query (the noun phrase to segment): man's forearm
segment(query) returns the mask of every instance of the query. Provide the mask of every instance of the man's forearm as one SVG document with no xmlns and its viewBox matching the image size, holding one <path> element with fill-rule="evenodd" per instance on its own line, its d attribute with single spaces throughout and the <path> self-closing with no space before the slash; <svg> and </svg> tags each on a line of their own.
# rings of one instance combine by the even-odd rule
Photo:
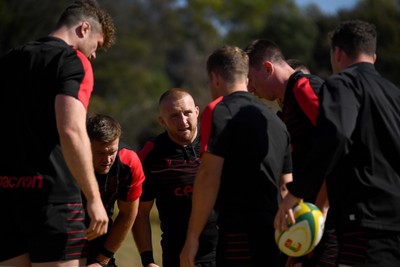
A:
<svg viewBox="0 0 400 267">
<path fill-rule="evenodd" d="M 125 206 L 124 210 L 120 210 L 112 226 L 105 242 L 104 247 L 108 250 L 114 253 L 119 249 L 131 230 L 137 214 L 138 200 L 131 203 L 125 203 L 124 206 Z"/>
<path fill-rule="evenodd" d="M 136 220 L 133 229 L 132 227 L 132 232 L 137 248 L 140 254 L 141 253 L 147 251 L 151 251 L 152 249 L 152 236 L 151 225 L 149 216 L 144 216 L 139 213 Z"/>
</svg>

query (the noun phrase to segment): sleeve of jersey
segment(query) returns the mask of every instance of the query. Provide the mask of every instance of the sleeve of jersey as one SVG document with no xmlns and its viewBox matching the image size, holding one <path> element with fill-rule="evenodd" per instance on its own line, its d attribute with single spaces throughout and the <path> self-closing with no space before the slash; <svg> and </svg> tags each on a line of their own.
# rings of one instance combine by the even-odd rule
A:
<svg viewBox="0 0 400 267">
<path fill-rule="evenodd" d="M 154 142 L 152 141 L 148 141 L 144 146 L 138 153 L 138 155 L 142 163 L 143 169 L 145 175 L 145 179 L 143 183 L 142 190 L 142 194 L 140 200 L 143 201 L 151 201 L 155 199 L 154 185 L 151 174 L 151 158 L 153 157 L 149 157 L 150 153 L 153 151 L 154 147 Z"/>
<path fill-rule="evenodd" d="M 326 82 L 322 87 L 319 95 L 320 103 L 319 113 L 317 121 L 316 137 L 304 161 L 304 164 L 293 173 L 293 182 L 288 184 L 289 191 L 294 195 L 301 198 L 306 198 L 318 192 L 324 178 L 329 176 L 332 172 L 340 159 L 347 154 L 351 145 L 351 136 L 355 128 L 360 105 L 353 91 L 346 86 L 344 81 L 336 76 Z M 329 179 L 335 179 L 335 177 L 329 177 Z"/>
<path fill-rule="evenodd" d="M 148 154 L 153 150 L 154 146 L 154 142 L 150 141 L 147 141 L 142 149 L 137 153 L 142 163 L 144 162 Z"/>
<path fill-rule="evenodd" d="M 315 127 L 318 114 L 319 106 L 318 96 L 313 88 L 310 83 L 309 78 L 303 77 L 297 81 L 293 91 L 294 96 L 296 99 L 298 104 L 303 111 L 313 124 Z"/>
<path fill-rule="evenodd" d="M 130 181 L 129 187 L 126 198 L 126 201 L 131 202 L 129 201 L 134 201 L 140 197 L 142 193 L 142 185 L 145 178 L 143 170 L 142 165 L 139 158 L 135 152 L 129 149 L 122 148 L 119 153 L 121 163 L 129 167 L 130 169 L 131 179 L 127 179 Z"/>
<path fill-rule="evenodd" d="M 201 118 L 201 149 L 200 153 L 208 152 L 219 156 L 224 157 L 224 150 L 226 138 L 223 137 L 223 135 L 226 124 L 230 117 L 228 110 L 221 102 L 223 98 L 221 97 L 215 100 L 208 105 L 203 112 Z"/>
<path fill-rule="evenodd" d="M 87 111 L 90 97 L 93 90 L 94 80 L 92 67 L 90 61 L 78 50 L 74 50 L 74 53 L 71 53 L 65 57 L 63 66 L 60 70 L 60 79 L 61 83 L 60 85 L 61 91 L 60 93 L 74 97 L 78 99 L 84 106 Z"/>
<path fill-rule="evenodd" d="M 289 139 L 288 144 L 286 151 L 286 154 L 284 160 L 284 165 L 282 171 L 282 173 L 287 174 L 287 173 L 291 173 L 293 172 L 292 163 L 291 150 L 290 141 Z"/>
</svg>

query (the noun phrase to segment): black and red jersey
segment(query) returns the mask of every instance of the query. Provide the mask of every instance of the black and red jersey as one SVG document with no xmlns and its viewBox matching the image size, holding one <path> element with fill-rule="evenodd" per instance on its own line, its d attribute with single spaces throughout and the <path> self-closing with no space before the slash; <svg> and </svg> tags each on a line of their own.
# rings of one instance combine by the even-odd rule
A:
<svg viewBox="0 0 400 267">
<path fill-rule="evenodd" d="M 224 158 L 224 165 L 222 170 L 220 187 L 216 205 L 220 220 L 220 224 L 229 227 L 242 223 L 252 223 L 257 222 L 273 229 L 272 222 L 277 211 L 280 197 L 279 188 L 279 179 L 283 173 L 288 173 L 292 172 L 290 146 L 290 138 L 285 125 L 273 111 L 255 99 L 253 95 L 244 91 L 239 91 L 217 99 L 210 103 L 202 113 L 201 124 L 201 138 L 202 151 L 206 151 L 217 156 Z"/>
<path fill-rule="evenodd" d="M 182 146 L 172 141 L 165 131 L 153 140 L 147 142 L 143 148 L 138 153 L 142 163 L 146 178 L 143 184 L 143 192 L 141 197 L 141 201 L 150 201 L 155 200 L 159 215 L 162 234 L 163 261 L 168 260 L 179 263 L 179 254 L 183 246 L 185 239 L 191 210 L 193 185 L 196 174 L 200 165 L 200 142 L 199 134 L 191 145 Z M 210 253 L 214 255 L 217 236 L 216 223 L 216 216 L 214 212 L 210 217 L 208 222 L 200 238 L 200 245 L 197 258 L 207 255 L 212 256 Z"/>
<path fill-rule="evenodd" d="M 93 74 L 90 62 L 83 54 L 60 39 L 52 37 L 45 37 L 37 41 L 28 43 L 10 51 L 1 58 L 0 65 L 0 119 L 3 125 L 0 134 L 0 138 L 3 142 L 0 155 L 0 194 L 18 192 L 20 196 L 30 200 L 43 199 L 50 202 L 69 202 L 80 201 L 80 189 L 68 169 L 62 155 L 55 117 L 55 97 L 59 94 L 69 95 L 79 100 L 87 108 L 93 87 Z"/>
<path fill-rule="evenodd" d="M 320 107 L 317 122 L 317 135 L 311 150 L 300 169 L 294 171 L 294 181 L 288 184 L 289 191 L 299 197 L 308 197 L 313 191 L 320 190 L 316 186 L 322 178 L 326 178 L 330 206 L 334 209 L 334 218 L 337 229 L 347 229 L 360 226 L 382 230 L 400 231 L 400 166 L 399 162 L 400 154 L 400 89 L 380 75 L 371 63 L 356 63 L 343 71 L 330 77 L 322 87 L 319 96 Z"/>
<path fill-rule="evenodd" d="M 121 200 L 127 202 L 131 202 L 136 200 L 142 195 L 142 185 L 145 178 L 141 162 L 137 154 L 125 144 L 120 143 L 117 155 L 113 164 L 108 174 L 101 175 L 96 173 L 96 178 L 98 182 L 102 200 L 105 208 L 110 218 L 112 218 L 116 200 Z"/>
<path fill-rule="evenodd" d="M 318 94 L 324 81 L 317 76 L 313 75 L 305 74 L 300 71 L 295 71 L 290 77 L 285 92 L 281 116 L 286 125 L 291 137 L 292 154 L 293 168 L 294 170 L 301 166 L 304 159 L 309 150 L 315 136 L 316 122 L 318 114 L 319 105 L 318 98 Z M 315 202 L 316 195 L 313 195 L 306 201 Z"/>
<path fill-rule="evenodd" d="M 318 77 L 314 75 L 305 74 L 300 71 L 296 71 L 289 78 L 284 97 L 282 113 L 283 119 L 291 136 L 291 142 L 296 143 L 300 139 L 304 139 L 315 127 L 318 114 L 319 103 L 318 100 L 318 93 L 324 81 Z"/>
<path fill-rule="evenodd" d="M 107 234 L 93 240 L 88 243 L 88 258 L 91 260 L 95 259 L 99 252 L 103 247 L 104 244 L 113 225 L 114 206 L 117 200 L 120 200 L 126 202 L 132 202 L 136 200 L 141 196 L 142 190 L 142 184 L 145 178 L 140 160 L 137 154 L 129 147 L 120 141 L 117 154 L 114 162 L 109 172 L 101 175 L 96 173 L 96 178 L 98 182 L 103 204 L 109 217 L 108 232 Z M 90 219 L 87 215 L 86 220 L 86 225 L 90 224 Z M 82 195 L 85 207 L 86 205 L 86 200 L 84 195 Z"/>
</svg>

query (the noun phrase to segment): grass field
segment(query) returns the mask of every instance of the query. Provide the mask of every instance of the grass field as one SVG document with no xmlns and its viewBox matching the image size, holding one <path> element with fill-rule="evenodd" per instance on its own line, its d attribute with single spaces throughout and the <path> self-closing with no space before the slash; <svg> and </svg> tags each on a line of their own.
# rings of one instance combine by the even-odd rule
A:
<svg viewBox="0 0 400 267">
<path fill-rule="evenodd" d="M 134 241 L 132 234 L 130 234 L 126 239 L 121 248 L 117 252 L 115 256 L 118 267 L 140 267 L 142 266 L 139 254 Z M 153 207 L 151 214 L 153 245 L 154 257 L 157 264 L 161 265 L 161 249 L 160 244 L 161 234 L 158 215 L 156 207 Z M 114 214 L 118 213 L 117 206 Z"/>
</svg>

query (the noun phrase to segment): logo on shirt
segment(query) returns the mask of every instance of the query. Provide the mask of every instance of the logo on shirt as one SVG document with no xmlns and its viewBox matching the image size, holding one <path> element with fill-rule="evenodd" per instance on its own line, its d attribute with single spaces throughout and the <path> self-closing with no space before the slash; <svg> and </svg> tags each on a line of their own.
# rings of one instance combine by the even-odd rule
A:
<svg viewBox="0 0 400 267">
<path fill-rule="evenodd" d="M 43 187 L 43 177 L 41 176 L 23 176 L 19 177 L 9 176 L 0 176 L 0 188 L 8 189 L 9 188 L 17 188 L 15 189 L 21 188 L 42 189 Z"/>
<path fill-rule="evenodd" d="M 193 191 L 193 186 L 191 185 L 184 185 L 186 186 L 176 188 L 175 191 L 175 195 L 178 196 L 184 196 L 191 195 Z"/>
</svg>

